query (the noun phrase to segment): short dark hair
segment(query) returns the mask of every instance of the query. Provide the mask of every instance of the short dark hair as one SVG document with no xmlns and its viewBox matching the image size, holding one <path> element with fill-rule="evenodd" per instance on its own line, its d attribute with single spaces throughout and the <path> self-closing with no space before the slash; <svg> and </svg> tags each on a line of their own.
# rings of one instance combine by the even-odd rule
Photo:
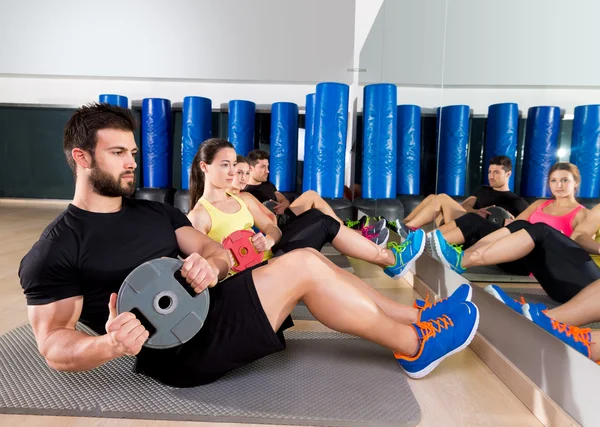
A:
<svg viewBox="0 0 600 427">
<path fill-rule="evenodd" d="M 243 156 L 241 155 L 237 155 L 236 160 L 236 162 L 237 164 L 242 163 L 248 164 L 248 160 Z"/>
<path fill-rule="evenodd" d="M 66 124 L 64 129 L 63 150 L 67 161 L 75 176 L 76 170 L 75 162 L 72 157 L 71 153 L 74 148 L 79 148 L 89 152 L 93 157 L 97 142 L 97 131 L 103 129 L 114 129 L 133 132 L 137 127 L 137 121 L 132 111 L 128 109 L 101 103 L 92 103 L 83 106 L 76 110 Z"/>
<path fill-rule="evenodd" d="M 502 156 L 496 156 L 491 158 L 490 161 L 490 165 L 497 165 L 502 166 L 505 172 L 507 173 L 512 171 L 512 163 L 511 159 L 507 156 L 506 156 L 500 155 Z"/>
<path fill-rule="evenodd" d="M 266 152 L 258 149 L 253 149 L 255 150 L 250 151 L 246 157 L 247 160 L 249 165 L 253 167 L 254 166 L 261 160 L 269 160 L 269 153 Z"/>
</svg>

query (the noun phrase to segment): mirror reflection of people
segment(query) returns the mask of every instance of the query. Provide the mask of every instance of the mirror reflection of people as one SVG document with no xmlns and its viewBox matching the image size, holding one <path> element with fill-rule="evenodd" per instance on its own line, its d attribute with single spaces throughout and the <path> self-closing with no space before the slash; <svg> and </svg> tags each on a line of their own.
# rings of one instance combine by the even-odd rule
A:
<svg viewBox="0 0 600 427">
<path fill-rule="evenodd" d="M 502 208 L 509 212 L 513 217 L 517 217 L 528 207 L 528 203 L 509 189 L 509 180 L 512 174 L 512 162 L 508 156 L 496 156 L 491 159 L 488 174 L 489 186 L 480 186 L 461 204 L 446 194 L 431 194 L 422 202 L 405 218 L 398 224 L 401 236 L 415 229 L 431 223 L 434 218 L 437 225 L 450 223 L 470 213 L 477 215 L 481 218 L 486 218 L 490 213 L 487 209 L 493 206 Z"/>
</svg>

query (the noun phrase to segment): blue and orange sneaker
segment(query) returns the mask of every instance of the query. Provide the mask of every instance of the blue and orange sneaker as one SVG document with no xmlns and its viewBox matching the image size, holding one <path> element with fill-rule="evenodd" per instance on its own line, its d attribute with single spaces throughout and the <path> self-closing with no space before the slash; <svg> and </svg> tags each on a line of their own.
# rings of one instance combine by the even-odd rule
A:
<svg viewBox="0 0 600 427">
<path fill-rule="evenodd" d="M 488 293 L 518 313 L 522 315 L 522 306 L 526 303 L 522 296 L 520 301 L 514 299 L 507 294 L 503 289 L 496 285 L 488 285 L 483 289 Z"/>
<path fill-rule="evenodd" d="M 546 313 L 546 307 L 542 304 L 525 303 L 522 308 L 522 314 L 534 323 L 554 336 L 575 349 L 589 358 L 591 358 L 591 329 L 568 325 L 550 318 Z"/>
<path fill-rule="evenodd" d="M 385 274 L 386 274 L 394 279 L 398 279 L 404 276 L 418 258 L 423 252 L 425 243 L 425 234 L 423 230 L 418 230 L 413 233 L 411 233 L 403 243 L 391 242 L 388 244 L 388 248 L 395 254 L 395 264 L 389 266 L 384 269 Z"/>
<path fill-rule="evenodd" d="M 427 295 L 425 300 L 415 300 L 413 307 L 420 310 L 420 315 L 419 322 L 428 321 L 440 317 L 444 314 L 451 312 L 456 306 L 465 301 L 471 301 L 472 293 L 472 287 L 468 284 L 462 284 L 447 298 L 434 302 L 433 304 L 429 302 L 429 295 Z"/>
<path fill-rule="evenodd" d="M 409 377 L 416 379 L 424 377 L 432 371 L 447 357 L 459 352 L 468 346 L 474 337 L 479 323 L 479 313 L 477 308 L 471 301 L 461 303 L 455 307 L 453 311 L 426 322 L 420 322 L 412 325 L 417 334 L 421 345 L 416 355 L 411 357 L 394 354 L 398 363 Z"/>
<path fill-rule="evenodd" d="M 434 249 L 437 256 L 442 263 L 456 272 L 460 274 L 464 273 L 466 271 L 462 266 L 463 253 L 462 246 L 448 243 L 443 236 L 442 232 L 438 230 L 434 230 L 432 236 L 434 245 Z"/>
</svg>

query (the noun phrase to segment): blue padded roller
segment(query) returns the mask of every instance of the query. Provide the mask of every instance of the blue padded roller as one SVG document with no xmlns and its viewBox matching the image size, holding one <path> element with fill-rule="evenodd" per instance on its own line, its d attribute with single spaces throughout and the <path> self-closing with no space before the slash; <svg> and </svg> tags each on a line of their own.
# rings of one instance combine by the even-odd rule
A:
<svg viewBox="0 0 600 427">
<path fill-rule="evenodd" d="M 316 93 L 306 95 L 305 124 L 304 157 L 303 174 L 302 192 L 305 192 L 309 190 L 315 190 L 313 167 L 313 147 L 314 135 L 315 111 Z"/>
<path fill-rule="evenodd" d="M 349 85 L 337 83 L 319 83 L 316 88 L 315 117 L 313 148 L 313 172 L 315 191 L 323 197 L 334 198 L 342 198 L 344 186 L 345 158 L 349 92 Z"/>
<path fill-rule="evenodd" d="M 128 108 L 128 98 L 124 96 L 115 94 L 103 94 L 99 95 L 99 101 L 100 103 L 104 103 L 124 108 Z"/>
<path fill-rule="evenodd" d="M 270 156 L 269 162 L 270 170 L 269 179 L 277 188 L 280 192 L 296 192 L 296 187 L 298 148 L 298 105 L 294 103 L 284 102 L 272 103 L 271 123 Z"/>
<path fill-rule="evenodd" d="M 397 126 L 397 193 L 403 195 L 416 195 L 420 194 L 421 145 L 421 107 L 414 105 L 398 105 L 397 110 L 398 123 Z"/>
<path fill-rule="evenodd" d="M 172 185 L 172 141 L 171 128 L 172 124 L 171 103 L 168 99 L 152 98 L 144 98 L 142 104 L 141 136 L 142 144 L 143 186 L 146 188 L 170 188 Z"/>
<path fill-rule="evenodd" d="M 516 103 L 503 103 L 499 104 L 490 105 L 488 109 L 488 115 L 486 131 L 486 137 L 484 153 L 484 173 L 486 185 L 489 185 L 488 172 L 491 157 L 503 155 L 510 158 L 513 165 L 513 172 L 509 180 L 510 191 L 514 191 L 514 169 L 516 165 L 516 159 L 518 132 L 519 117 L 518 106 Z"/>
<path fill-rule="evenodd" d="M 396 199 L 397 123 L 397 89 L 395 85 L 382 83 L 368 85 L 364 87 L 363 130 L 363 139 L 362 198 L 367 199 Z"/>
<path fill-rule="evenodd" d="M 548 172 L 557 160 L 558 141 L 560 128 L 560 108 L 553 106 L 540 106 L 538 107 L 531 107 L 528 111 L 521 183 L 521 196 L 528 197 L 550 197 L 551 193 L 547 183 Z"/>
<path fill-rule="evenodd" d="M 193 160 L 201 143 L 212 136 L 212 103 L 210 99 L 202 97 L 192 96 L 184 97 L 182 117 L 182 179 L 181 184 L 183 190 L 189 190 L 189 179 Z"/>
<path fill-rule="evenodd" d="M 453 105 L 444 107 L 437 110 L 439 135 L 438 139 L 439 147 L 437 193 L 443 193 L 453 196 L 463 196 L 465 189 L 469 133 L 470 108 L 466 105 Z"/>
<path fill-rule="evenodd" d="M 254 147 L 255 110 L 256 106 L 254 102 L 242 100 L 233 100 L 229 102 L 228 127 L 228 139 L 233 145 L 237 154 L 246 156 Z"/>
<path fill-rule="evenodd" d="M 600 197 L 600 105 L 587 105 L 576 107 L 574 111 L 574 118 L 572 134 L 571 152 L 570 161 L 580 168 L 581 182 L 579 190 L 579 196 L 585 198 L 596 198 Z"/>
</svg>

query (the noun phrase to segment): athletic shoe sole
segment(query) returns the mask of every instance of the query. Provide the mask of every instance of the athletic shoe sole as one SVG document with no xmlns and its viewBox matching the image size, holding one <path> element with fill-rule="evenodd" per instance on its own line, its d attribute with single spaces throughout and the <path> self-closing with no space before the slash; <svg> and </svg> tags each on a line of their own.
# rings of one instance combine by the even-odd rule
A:
<svg viewBox="0 0 600 427">
<path fill-rule="evenodd" d="M 426 239 L 423 239 L 420 246 L 419 250 L 415 256 L 406 264 L 405 265 L 399 274 L 393 276 L 384 271 L 388 276 L 395 280 L 398 280 L 406 275 L 406 274 L 414 264 L 419 257 L 421 256 L 424 251 L 425 247 Z"/>
<path fill-rule="evenodd" d="M 530 307 L 529 304 L 524 304 L 522 307 L 522 312 L 523 316 L 527 318 L 528 320 L 533 321 L 530 311 Z"/>
<path fill-rule="evenodd" d="M 437 359 L 431 363 L 426 367 L 420 371 L 416 372 L 408 372 L 403 369 L 407 376 L 413 379 L 419 379 L 424 377 L 430 373 L 445 359 L 465 349 L 472 341 L 474 337 L 477 332 L 479 321 L 479 310 L 474 304 L 473 306 L 475 309 L 477 314 L 475 323 L 471 332 L 469 336 L 465 342 L 460 346 L 448 353 Z"/>
<path fill-rule="evenodd" d="M 439 261 L 445 266 L 451 269 L 456 272 L 455 268 L 449 264 L 449 263 L 443 255 L 442 251 L 441 250 L 441 245 L 438 238 L 437 233 L 433 233 L 432 240 L 433 238 L 433 244 L 435 256 L 433 257 L 435 258 Z"/>
</svg>

